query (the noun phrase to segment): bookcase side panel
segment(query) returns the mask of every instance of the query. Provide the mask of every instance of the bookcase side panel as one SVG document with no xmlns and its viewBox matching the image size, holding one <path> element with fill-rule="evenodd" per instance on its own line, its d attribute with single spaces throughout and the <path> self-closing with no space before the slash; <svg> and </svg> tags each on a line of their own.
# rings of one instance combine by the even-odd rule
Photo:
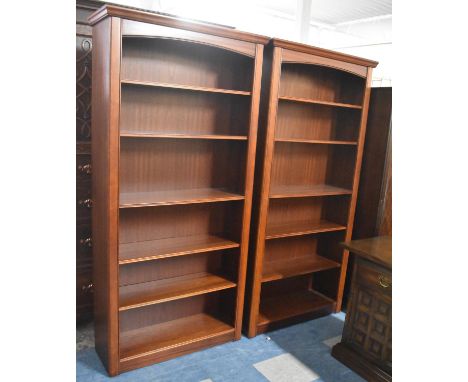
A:
<svg viewBox="0 0 468 382">
<path fill-rule="evenodd" d="M 93 202 L 93 227 L 95 306 L 95 334 L 96 350 L 111 375 L 117 375 L 119 358 L 118 349 L 118 186 L 119 132 L 120 84 L 120 18 L 106 18 L 94 26 L 93 31 L 94 50 L 93 63 L 92 134 Z"/>
</svg>

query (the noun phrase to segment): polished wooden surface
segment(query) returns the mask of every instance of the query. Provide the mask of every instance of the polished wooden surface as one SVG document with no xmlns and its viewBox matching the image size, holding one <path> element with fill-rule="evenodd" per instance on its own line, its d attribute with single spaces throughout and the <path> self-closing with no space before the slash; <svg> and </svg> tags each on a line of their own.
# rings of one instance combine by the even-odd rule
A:
<svg viewBox="0 0 468 382">
<path fill-rule="evenodd" d="M 266 234 L 266 239 L 270 239 L 294 236 L 306 235 L 311 234 L 325 232 L 338 231 L 346 229 L 346 227 L 335 223 L 324 220 L 320 220 L 315 222 L 302 221 L 290 222 L 283 222 L 276 224 L 268 224 Z"/>
<path fill-rule="evenodd" d="M 305 63 L 310 64 L 321 65 L 349 72 L 364 78 L 367 76 L 367 66 L 359 65 L 351 62 L 347 62 L 343 60 L 330 58 L 330 56 L 336 56 L 336 52 L 324 52 L 320 49 L 320 53 L 324 53 L 324 56 L 314 55 L 294 50 L 284 49 L 283 52 L 283 62 L 298 63 Z M 316 50 L 319 48 L 314 48 L 315 52 L 319 52 Z M 349 59 L 349 56 L 341 57 Z"/>
<path fill-rule="evenodd" d="M 97 124 L 104 141 L 95 163 L 98 168 L 93 212 L 102 223 L 93 235 L 99 254 L 96 272 L 101 275 L 98 294 L 107 298 L 98 300 L 102 326 L 95 326 L 103 346 L 99 354 L 112 375 L 241 337 L 257 131 L 264 37 L 210 25 L 184 22 L 162 15 L 114 6 L 105 6 L 90 18 L 96 38 L 106 42 L 111 35 L 111 42 L 98 51 L 100 67 L 95 72 L 98 86 L 109 84 L 110 90 L 100 98 L 101 108 L 110 111 L 92 118 L 108 118 Z M 109 194 L 105 208 L 99 192 Z"/>
<path fill-rule="evenodd" d="M 282 321 L 293 317 L 310 313 L 324 309 L 329 309 L 329 313 L 334 304 L 332 300 L 313 291 L 308 291 L 304 290 L 281 294 L 277 296 L 272 296 L 261 300 L 260 311 L 258 320 L 259 332 L 265 331 L 269 324 Z M 283 303 L 287 300 L 287 304 Z"/>
<path fill-rule="evenodd" d="M 119 183 L 118 179 L 119 157 L 119 127 L 120 71 L 120 20 L 113 18 L 109 18 L 93 28 L 93 73 L 92 124 L 93 130 L 92 149 L 93 187 L 92 191 L 93 205 L 93 232 L 92 236 L 94 253 L 93 271 L 95 288 L 94 299 L 95 344 L 97 352 L 109 371 L 109 375 L 116 375 L 118 371 L 119 346 L 117 334 L 119 329 L 118 323 L 118 203 Z"/>
<path fill-rule="evenodd" d="M 189 91 L 179 88 L 124 85 L 122 89 L 121 132 L 122 136 L 142 134 L 167 135 L 173 134 L 187 136 L 201 135 L 224 136 L 248 136 L 249 97 L 219 93 Z"/>
<path fill-rule="evenodd" d="M 257 205 L 254 211 L 249 268 L 249 285 L 251 292 L 246 300 L 248 304 L 246 330 L 249 337 L 278 326 L 340 310 L 346 271 L 348 253 L 340 248 L 338 244 L 351 236 L 357 194 L 370 90 L 371 67 L 376 66 L 374 62 L 285 41 L 273 39 L 266 51 L 264 71 L 270 80 L 263 88 L 262 120 L 260 125 L 256 180 Z M 297 303 L 289 310 L 289 297 L 282 300 L 275 296 L 300 296 Z M 262 309 L 275 310 L 267 320 Z"/>
<path fill-rule="evenodd" d="M 199 342 L 208 338 L 214 337 L 229 333 L 234 333 L 234 328 L 220 320 L 206 313 L 201 313 L 170 321 L 123 332 L 121 336 L 122 346 L 122 362 L 135 358 L 148 355 L 152 353 L 162 352 L 180 344 L 185 344 L 193 342 Z"/>
<path fill-rule="evenodd" d="M 369 381 L 392 381 L 392 284 L 391 263 L 391 237 L 375 237 L 368 239 L 354 240 L 344 245 L 356 256 L 353 272 L 350 303 L 349 303 L 341 342 L 333 347 L 332 354 L 337 359 Z"/>
<path fill-rule="evenodd" d="M 342 243 L 342 246 L 355 254 L 391 269 L 392 267 L 392 236 L 380 236 L 378 237 L 370 238 L 366 239 L 354 240 L 348 242 Z"/>
<path fill-rule="evenodd" d="M 308 54 L 312 56 L 316 56 L 355 64 L 360 66 L 373 68 L 377 66 L 378 62 L 351 55 L 346 54 L 309 45 L 276 38 L 272 38 L 270 42 L 273 46 L 280 48 L 284 48 L 284 51 L 299 52 Z M 297 62 L 307 62 L 305 58 Z"/>
<path fill-rule="evenodd" d="M 148 36 L 160 38 L 168 38 L 208 45 L 229 50 L 249 56 L 254 57 L 256 53 L 256 43 L 238 40 L 186 30 L 167 27 L 159 25 L 145 23 L 128 20 L 123 20 L 122 25 L 122 36 Z"/>
<path fill-rule="evenodd" d="M 163 205 L 191 204 L 196 203 L 205 203 L 219 201 L 225 201 L 240 200 L 244 199 L 244 196 L 221 189 L 211 188 L 192 188 L 194 189 L 174 190 L 171 189 L 162 191 L 143 191 L 125 192 L 121 193 L 120 203 L 120 208 L 126 208 L 143 207 Z"/>
<path fill-rule="evenodd" d="M 203 273 L 199 274 L 193 274 L 167 280 L 160 280 L 137 284 L 128 285 L 120 287 L 120 311 L 137 308 L 144 306 L 161 303 L 177 299 L 184 298 L 217 291 L 235 287 L 237 285 L 225 277 L 212 274 Z"/>
<path fill-rule="evenodd" d="M 312 273 L 341 266 L 339 265 L 341 264 L 315 254 L 311 254 L 311 255 L 278 260 L 274 261 L 265 261 L 263 268 L 263 273 L 262 282 L 267 282 Z"/>
<path fill-rule="evenodd" d="M 302 197 L 317 196 L 340 195 L 344 195 L 351 194 L 352 190 L 348 189 L 337 187 L 325 184 L 318 184 L 316 185 L 304 185 L 298 186 L 280 185 L 271 187 L 271 191 L 270 198 L 281 198 Z M 285 163 L 286 166 L 286 160 Z"/>
<path fill-rule="evenodd" d="M 224 249 L 239 247 L 239 244 L 215 235 L 202 234 L 190 236 L 169 238 L 139 242 L 121 243 L 119 250 L 119 264 L 125 264 L 144 261 L 155 260 L 161 258 L 181 256 L 197 253 L 214 251 Z"/>
</svg>

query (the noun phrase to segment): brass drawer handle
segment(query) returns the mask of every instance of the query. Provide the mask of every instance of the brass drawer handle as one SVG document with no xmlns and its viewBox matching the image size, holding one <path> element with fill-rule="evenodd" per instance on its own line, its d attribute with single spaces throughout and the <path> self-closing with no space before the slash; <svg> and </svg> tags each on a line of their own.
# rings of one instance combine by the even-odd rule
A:
<svg viewBox="0 0 468 382">
<path fill-rule="evenodd" d="M 379 285 L 383 288 L 387 288 L 391 286 L 391 280 L 383 275 L 379 275 L 378 277 Z"/>
<path fill-rule="evenodd" d="M 86 293 L 90 293 L 93 292 L 94 285 L 92 284 L 94 283 L 90 283 L 86 285 L 83 285 L 81 289 L 82 289 L 82 291 Z"/>
<path fill-rule="evenodd" d="M 88 199 L 84 200 L 79 200 L 78 203 L 80 206 L 84 206 L 88 208 L 91 208 L 93 204 L 93 203 L 92 199 Z"/>
<path fill-rule="evenodd" d="M 80 240 L 80 244 L 84 245 L 85 246 L 92 247 L 92 238 L 88 237 L 89 238 L 81 239 Z"/>
<path fill-rule="evenodd" d="M 92 173 L 92 169 L 91 164 L 88 164 L 84 165 L 79 165 L 78 168 L 79 171 L 84 173 L 86 174 L 90 174 Z"/>
</svg>

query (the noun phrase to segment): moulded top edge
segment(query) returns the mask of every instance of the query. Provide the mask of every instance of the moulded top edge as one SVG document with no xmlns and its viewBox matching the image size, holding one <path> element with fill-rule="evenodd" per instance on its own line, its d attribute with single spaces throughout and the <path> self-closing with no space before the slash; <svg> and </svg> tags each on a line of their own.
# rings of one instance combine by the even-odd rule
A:
<svg viewBox="0 0 468 382">
<path fill-rule="evenodd" d="M 359 57 L 338 52 L 326 49 L 316 47 L 309 45 L 276 38 L 272 38 L 270 42 L 273 46 L 295 51 L 301 52 L 332 59 L 339 60 L 351 63 L 358 65 L 375 68 L 379 62 Z"/>
<path fill-rule="evenodd" d="M 170 27 L 177 28 L 234 39 L 253 43 L 257 43 L 265 45 L 269 42 L 269 37 L 254 34 L 220 26 L 212 25 L 200 22 L 190 21 L 153 12 L 132 8 L 106 4 L 97 10 L 87 18 L 91 26 L 96 24 L 107 17 L 117 17 L 142 22 L 155 24 Z"/>
</svg>

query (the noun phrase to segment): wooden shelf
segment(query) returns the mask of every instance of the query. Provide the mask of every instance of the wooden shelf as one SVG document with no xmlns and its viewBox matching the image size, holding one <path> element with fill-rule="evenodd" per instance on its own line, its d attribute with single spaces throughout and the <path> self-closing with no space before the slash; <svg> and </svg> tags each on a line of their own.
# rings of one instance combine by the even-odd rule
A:
<svg viewBox="0 0 468 382">
<path fill-rule="evenodd" d="M 275 138 L 276 143 L 277 142 L 284 142 L 297 143 L 314 144 L 318 144 L 339 145 L 348 145 L 357 146 L 357 142 L 355 141 L 351 141 L 329 140 L 313 140 L 309 139 L 289 138 Z"/>
<path fill-rule="evenodd" d="M 233 288 L 237 285 L 225 277 L 212 274 L 203 273 L 201 274 L 190 275 L 155 281 L 124 286 L 120 286 L 120 305 L 119 310 L 122 311 L 165 302 L 231 288 Z"/>
<path fill-rule="evenodd" d="M 317 222 L 283 222 L 279 224 L 271 225 L 267 226 L 266 233 L 266 239 L 272 239 L 279 238 L 312 234 L 316 233 L 338 231 L 342 230 L 346 230 L 346 227 L 326 220 L 321 220 Z"/>
<path fill-rule="evenodd" d="M 213 88 L 196 86 L 185 85 L 164 83 L 157 82 L 143 81 L 125 79 L 120 81 L 122 84 L 127 85 L 146 86 L 160 88 L 168 88 L 173 89 L 193 91 L 215 93 L 231 94 L 235 95 L 250 96 L 251 92 L 235 90 L 217 88 Z"/>
<path fill-rule="evenodd" d="M 344 103 L 334 102 L 325 101 L 314 99 L 301 98 L 297 97 L 283 96 L 278 96 L 279 100 L 295 102 L 314 104 L 334 107 L 338 107 L 356 109 L 362 109 L 362 105 L 357 105 Z"/>
<path fill-rule="evenodd" d="M 219 140 L 241 140 L 239 141 L 247 140 L 247 136 L 223 135 L 217 135 L 209 134 L 211 135 L 183 134 L 175 134 L 153 133 L 137 133 L 121 132 L 120 135 L 123 138 L 152 138 L 175 139 L 196 139 Z"/>
<path fill-rule="evenodd" d="M 197 235 L 144 241 L 120 244 L 119 249 L 119 265 L 165 258 L 180 256 L 198 253 L 207 252 L 240 247 L 239 243 L 234 242 L 218 236 L 205 234 L 206 235 Z"/>
<path fill-rule="evenodd" d="M 311 313 L 315 311 L 327 308 L 333 310 L 335 305 L 334 301 L 314 291 L 297 291 L 299 292 L 284 293 L 262 299 L 260 303 L 260 308 L 257 323 L 258 326 L 262 326 L 304 314 Z"/>
<path fill-rule="evenodd" d="M 244 200 L 244 196 L 226 191 L 221 189 L 211 188 L 202 188 L 198 189 L 172 190 L 145 192 L 122 193 L 120 194 L 120 208 L 129 208 L 166 205 L 189 204 L 225 201 Z"/>
<path fill-rule="evenodd" d="M 234 339 L 234 328 L 220 320 L 212 316 L 204 313 L 194 315 L 149 326 L 145 326 L 137 329 L 126 331 L 120 334 L 120 353 L 121 361 L 125 361 L 160 352 L 162 351 L 215 337 L 232 333 L 232 339 Z"/>
<path fill-rule="evenodd" d="M 340 264 L 321 256 L 313 254 L 308 256 L 291 258 L 290 259 L 267 262 L 264 263 L 263 270 L 262 282 L 266 282 L 288 278 L 320 271 L 340 267 Z"/>
<path fill-rule="evenodd" d="M 272 186 L 270 192 L 270 198 L 281 198 L 304 197 L 321 196 L 344 195 L 348 195 L 352 193 L 352 190 L 342 188 L 324 184 L 320 184 L 318 185 L 292 186 L 285 186 L 281 185 L 277 186 Z"/>
</svg>

